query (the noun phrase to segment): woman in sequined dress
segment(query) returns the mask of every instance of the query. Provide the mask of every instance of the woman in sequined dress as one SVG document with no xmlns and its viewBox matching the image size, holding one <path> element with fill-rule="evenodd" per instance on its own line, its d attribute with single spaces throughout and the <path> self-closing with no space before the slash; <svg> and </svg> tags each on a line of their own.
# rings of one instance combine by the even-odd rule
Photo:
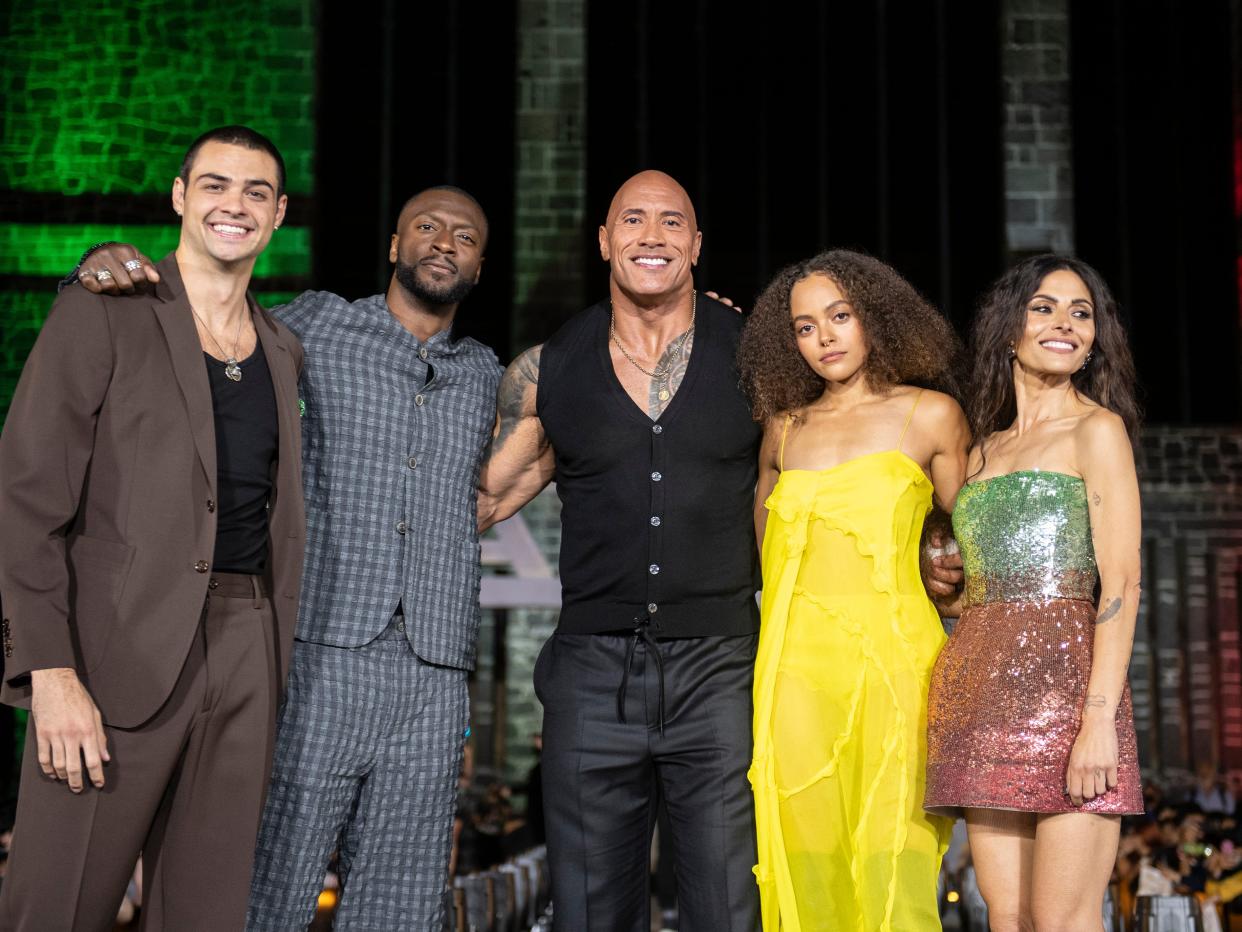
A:
<svg viewBox="0 0 1242 932">
<path fill-rule="evenodd" d="M 1077 259 L 1041 255 L 1020 263 L 999 279 L 979 313 L 972 337 L 974 368 L 967 412 L 976 442 L 952 520 L 967 573 L 960 620 L 936 664 L 929 701 L 927 808 L 944 814 L 965 813 L 976 872 L 993 929 L 1100 930 L 1104 893 L 1116 856 L 1121 815 L 1144 811 L 1126 675 L 1139 599 L 1140 507 L 1132 444 L 1138 421 L 1132 360 L 1112 296 L 1097 272 Z"/>
<path fill-rule="evenodd" d="M 935 881 L 951 823 L 922 811 L 926 696 L 932 664 L 946 637 L 919 575 L 919 539 L 933 498 L 950 505 L 965 475 L 967 436 L 964 414 L 949 395 L 907 384 L 943 385 L 957 342 L 947 323 L 893 269 L 870 257 L 834 250 L 783 271 L 760 297 L 742 338 L 738 361 L 758 418 L 765 422 L 755 514 L 764 576 L 761 631 L 755 672 L 754 757 L 750 775 L 755 794 L 762 917 L 767 932 L 918 932 L 939 928 Z"/>
</svg>

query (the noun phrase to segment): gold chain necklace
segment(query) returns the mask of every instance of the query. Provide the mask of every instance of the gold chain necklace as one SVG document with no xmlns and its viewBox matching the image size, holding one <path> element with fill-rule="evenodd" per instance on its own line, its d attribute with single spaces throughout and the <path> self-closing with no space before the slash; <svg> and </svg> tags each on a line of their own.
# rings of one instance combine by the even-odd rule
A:
<svg viewBox="0 0 1242 932">
<path fill-rule="evenodd" d="M 225 374 L 228 379 L 235 382 L 241 381 L 242 371 L 236 357 L 240 341 L 240 333 L 245 314 L 240 314 L 234 341 L 234 352 L 230 354 L 226 352 L 202 318 L 191 305 L 192 314 L 202 327 L 221 354 L 225 356 Z"/>
<path fill-rule="evenodd" d="M 674 358 L 667 361 L 662 369 L 658 368 L 653 371 L 646 370 L 629 352 L 615 333 L 615 313 L 610 309 L 610 318 L 609 335 L 612 342 L 616 345 L 627 361 L 642 373 L 652 380 L 661 381 L 666 380 L 677 356 L 681 355 L 685 343 L 693 332 L 697 309 L 697 290 L 693 290 L 692 295 L 692 315 L 688 329 L 668 345 L 670 349 L 676 343 L 673 353 Z"/>
</svg>

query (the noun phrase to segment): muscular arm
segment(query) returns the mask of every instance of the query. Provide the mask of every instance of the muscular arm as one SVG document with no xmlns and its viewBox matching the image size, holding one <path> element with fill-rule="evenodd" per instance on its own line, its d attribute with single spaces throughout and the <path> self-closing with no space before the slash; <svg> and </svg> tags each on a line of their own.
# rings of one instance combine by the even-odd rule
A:
<svg viewBox="0 0 1242 932">
<path fill-rule="evenodd" d="M 1141 590 L 1141 518 L 1138 483 L 1130 443 L 1120 418 L 1103 410 L 1092 415 L 1082 426 L 1077 444 L 1078 462 L 1086 487 L 1093 545 L 1100 579 L 1100 599 L 1097 607 L 1092 664 L 1079 734 L 1071 753 L 1066 786 L 1076 804 L 1116 786 L 1118 758 L 1115 721 L 1126 681 Z"/>
<path fill-rule="evenodd" d="M 496 424 L 480 475 L 478 502 L 478 522 L 480 532 L 514 514 L 548 484 L 554 473 L 553 452 L 536 410 L 536 395 L 542 346 L 536 346 L 520 354 L 504 372 L 498 391 Z"/>
<path fill-rule="evenodd" d="M 783 416 L 776 416 L 768 419 L 764 426 L 764 431 L 759 453 L 758 476 L 754 505 L 754 522 L 757 544 L 761 554 L 766 526 L 767 512 L 765 505 L 766 500 L 771 494 L 779 478 L 778 450 L 785 420 Z"/>
</svg>

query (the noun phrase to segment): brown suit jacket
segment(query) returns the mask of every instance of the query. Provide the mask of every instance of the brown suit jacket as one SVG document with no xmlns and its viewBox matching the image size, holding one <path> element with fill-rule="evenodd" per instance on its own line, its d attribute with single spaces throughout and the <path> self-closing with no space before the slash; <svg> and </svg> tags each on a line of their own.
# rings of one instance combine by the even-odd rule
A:
<svg viewBox="0 0 1242 932">
<path fill-rule="evenodd" d="M 0 440 L 0 597 L 6 665 L 0 700 L 28 708 L 31 669 L 75 667 L 109 725 L 139 726 L 158 710 L 172 690 L 199 626 L 216 536 L 217 465 L 211 392 L 199 340 L 174 255 L 159 263 L 161 278 L 154 295 L 98 296 L 72 285 L 57 298 L 24 368 Z M 272 375 L 278 411 L 279 443 L 269 527 L 268 579 L 278 631 L 280 684 L 286 674 L 298 602 L 305 528 L 300 462 L 300 428 L 297 386 L 303 352 L 294 335 L 249 299 L 258 336 Z"/>
</svg>

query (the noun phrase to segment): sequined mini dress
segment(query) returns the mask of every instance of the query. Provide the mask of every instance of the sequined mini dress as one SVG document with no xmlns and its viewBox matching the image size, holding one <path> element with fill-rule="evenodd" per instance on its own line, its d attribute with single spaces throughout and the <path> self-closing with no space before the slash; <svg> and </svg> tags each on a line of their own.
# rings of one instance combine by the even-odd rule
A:
<svg viewBox="0 0 1242 932">
<path fill-rule="evenodd" d="M 952 520 L 965 567 L 964 612 L 935 664 L 929 697 L 926 807 L 948 815 L 970 807 L 1049 813 L 1084 811 L 1105 814 L 1141 813 L 1143 808 L 1129 687 L 1125 687 L 1116 718 L 1119 759 L 1118 786 L 1076 808 L 1065 793 L 1066 768 L 1079 727 L 1091 669 L 1098 576 L 1091 537 L 1085 486 L 1081 479 L 1063 473 L 1027 470 L 969 483 L 960 492 Z"/>
<path fill-rule="evenodd" d="M 919 576 L 919 543 L 924 520 L 931 506 L 932 485 L 917 463 L 896 449 L 855 458 L 825 470 L 783 470 L 770 497 L 763 546 L 762 621 L 755 673 L 754 756 L 750 777 L 755 793 L 759 880 L 764 932 L 919 932 L 940 928 L 936 897 L 937 874 L 952 823 L 923 811 L 925 708 L 931 668 L 946 635 Z"/>
</svg>

